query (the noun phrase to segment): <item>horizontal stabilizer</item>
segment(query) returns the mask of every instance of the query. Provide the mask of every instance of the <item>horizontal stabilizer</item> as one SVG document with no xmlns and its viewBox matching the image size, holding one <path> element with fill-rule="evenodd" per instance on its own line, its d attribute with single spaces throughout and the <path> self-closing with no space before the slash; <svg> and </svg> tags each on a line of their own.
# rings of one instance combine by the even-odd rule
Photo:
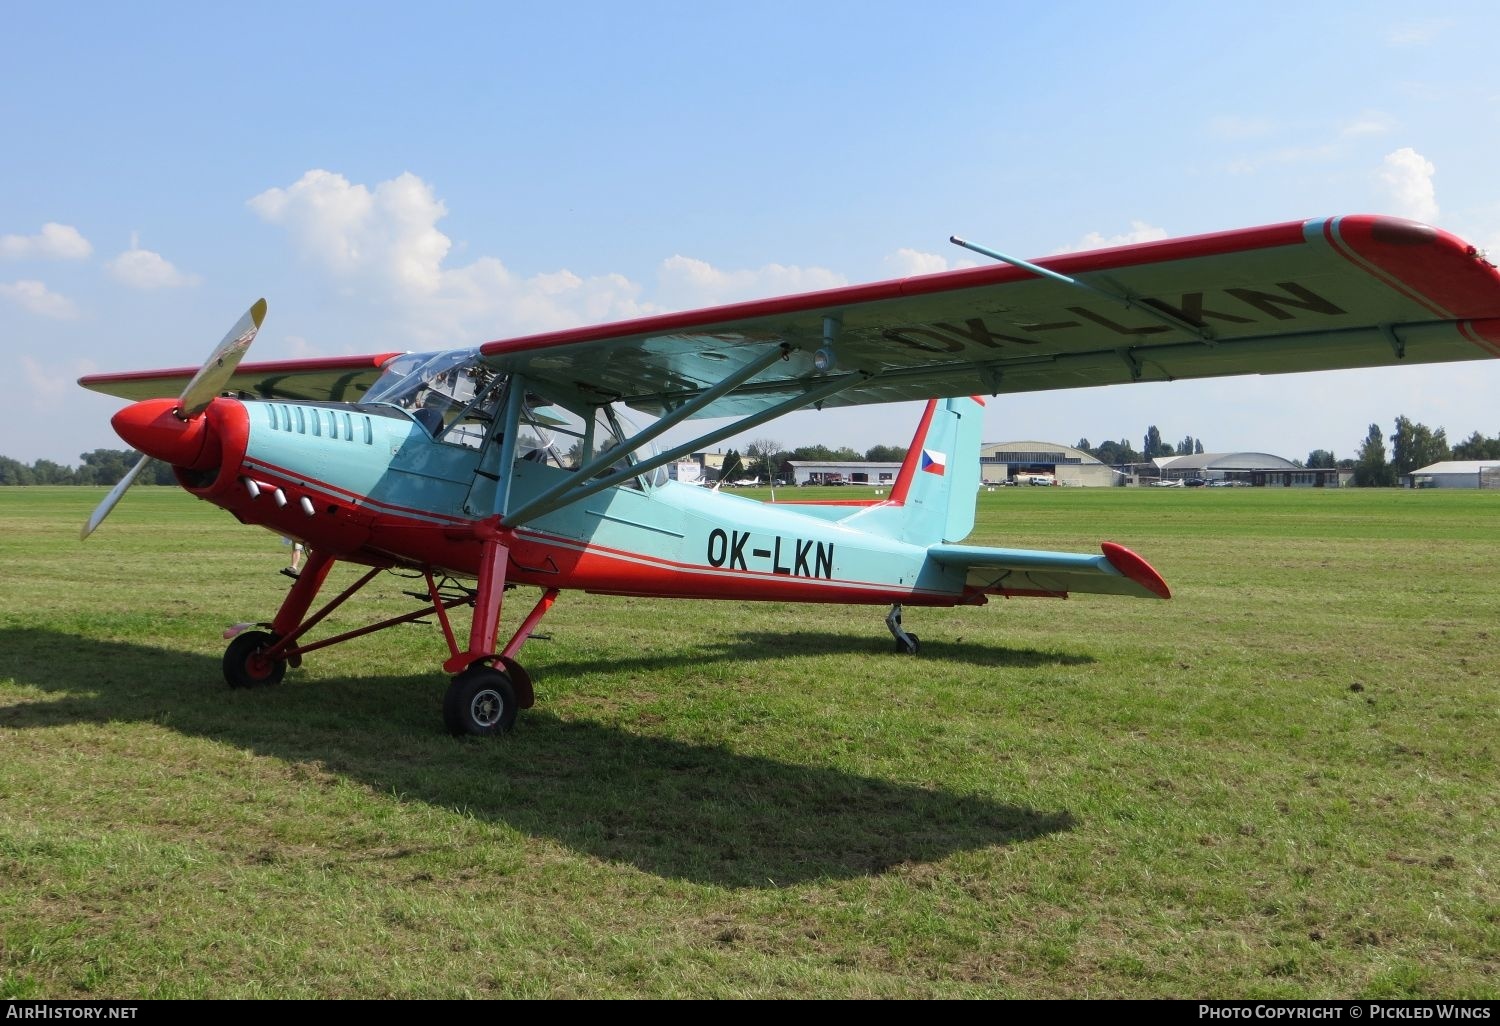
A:
<svg viewBox="0 0 1500 1026">
<path fill-rule="evenodd" d="M 1133 551 L 1111 542 L 1103 542 L 1101 555 L 951 545 L 929 547 L 928 560 L 950 570 L 966 571 L 965 587 L 973 594 L 996 594 L 1009 596 L 1064 597 L 1073 592 L 1108 594 L 1148 598 L 1171 598 L 1170 590 L 1157 571 Z"/>
</svg>

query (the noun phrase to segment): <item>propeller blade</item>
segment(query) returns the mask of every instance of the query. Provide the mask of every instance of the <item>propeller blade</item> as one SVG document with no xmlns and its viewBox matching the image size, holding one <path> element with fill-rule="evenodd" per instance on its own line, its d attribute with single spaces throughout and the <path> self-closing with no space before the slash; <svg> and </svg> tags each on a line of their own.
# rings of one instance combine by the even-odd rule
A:
<svg viewBox="0 0 1500 1026">
<path fill-rule="evenodd" d="M 95 510 L 80 532 L 80 540 L 86 539 L 104 520 L 146 466 L 151 460 L 151 456 L 143 456 L 114 487 Z"/>
<path fill-rule="evenodd" d="M 230 330 L 184 389 L 179 400 L 179 416 L 185 420 L 198 416 L 224 388 L 253 340 L 264 319 L 267 307 L 266 301 L 262 298 L 255 303 Z"/>
<path fill-rule="evenodd" d="M 224 389 L 263 323 L 268 305 L 262 297 L 236 323 L 185 387 L 178 401 L 176 414 L 185 422 L 199 416 Z M 153 457 L 144 454 L 99 505 L 81 530 L 80 540 L 87 538 L 105 519 Z"/>
</svg>

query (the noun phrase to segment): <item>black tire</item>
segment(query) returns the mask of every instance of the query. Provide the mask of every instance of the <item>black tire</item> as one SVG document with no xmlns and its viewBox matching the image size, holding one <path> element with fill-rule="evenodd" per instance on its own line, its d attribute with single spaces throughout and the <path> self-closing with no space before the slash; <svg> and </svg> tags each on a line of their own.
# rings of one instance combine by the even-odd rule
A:
<svg viewBox="0 0 1500 1026">
<path fill-rule="evenodd" d="M 504 671 L 481 665 L 473 667 L 454 677 L 444 699 L 443 716 L 446 729 L 454 736 L 491 736 L 509 732 L 514 726 L 519 707 L 511 679 Z"/>
<path fill-rule="evenodd" d="M 918 637 L 915 633 L 907 632 L 906 636 L 909 640 L 909 644 L 901 639 L 896 639 L 895 648 L 897 654 L 917 655 L 920 649 L 920 645 Z"/>
<path fill-rule="evenodd" d="M 263 631 L 249 631 L 237 635 L 228 646 L 223 657 L 223 673 L 230 687 L 237 688 L 248 688 L 270 686 L 279 683 L 283 678 L 288 664 L 282 659 L 267 659 L 261 654 L 275 642 L 275 636 Z"/>
</svg>

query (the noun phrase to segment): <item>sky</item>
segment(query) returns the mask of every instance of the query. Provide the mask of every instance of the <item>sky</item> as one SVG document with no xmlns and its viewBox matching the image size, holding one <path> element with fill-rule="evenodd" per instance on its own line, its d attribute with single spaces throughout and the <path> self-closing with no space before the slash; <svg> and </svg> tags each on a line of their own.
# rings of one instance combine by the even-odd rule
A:
<svg viewBox="0 0 1500 1026">
<path fill-rule="evenodd" d="M 975 257 L 947 243 L 952 233 L 1021 257 L 1340 214 L 1377 212 L 1428 221 L 1500 255 L 1500 87 L 1493 72 L 1500 8 L 1491 3 L 1097 3 L 655 2 L 518 5 L 487 3 L 108 4 L 7 0 L 0 60 L 0 327 L 0 456 L 76 464 L 82 451 L 122 447 L 107 422 L 123 402 L 78 388 L 81 374 L 197 365 L 250 304 L 264 295 L 270 312 L 249 360 L 459 347 L 544 330 L 967 266 Z M 1260 450 L 1298 459 L 1319 448 L 1352 457 L 1372 422 L 1390 433 L 1399 414 L 1448 433 L 1500 435 L 1500 361 L 1441 366 L 1141 385 L 1001 397 L 987 406 L 985 440 L 1141 440 L 1154 423 L 1164 439 L 1199 438 L 1209 451 Z M 718 447 L 769 438 L 782 446 L 906 444 L 919 412 L 909 405 L 795 414 Z"/>
</svg>

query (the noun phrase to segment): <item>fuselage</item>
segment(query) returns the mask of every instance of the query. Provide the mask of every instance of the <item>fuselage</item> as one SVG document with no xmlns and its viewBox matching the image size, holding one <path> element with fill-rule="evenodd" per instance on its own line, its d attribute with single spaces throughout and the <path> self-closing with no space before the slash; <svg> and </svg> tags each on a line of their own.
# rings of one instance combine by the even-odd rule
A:
<svg viewBox="0 0 1500 1026">
<path fill-rule="evenodd" d="M 219 399 L 208 411 L 209 455 L 197 454 L 191 467 L 177 466 L 178 481 L 191 493 L 223 507 L 240 520 L 292 537 L 342 560 L 374 565 L 428 567 L 461 576 L 476 576 L 483 532 L 495 530 L 503 502 L 513 510 L 576 472 L 520 458 L 501 468 L 502 447 L 494 437 L 473 445 L 442 441 L 408 411 L 377 405 Z M 546 587 L 665 597 L 929 605 L 951 605 L 966 601 L 963 576 L 928 562 L 925 548 L 844 524 L 859 508 L 768 504 L 644 475 L 564 505 L 515 528 L 499 528 L 510 553 L 507 580 Z"/>
</svg>

